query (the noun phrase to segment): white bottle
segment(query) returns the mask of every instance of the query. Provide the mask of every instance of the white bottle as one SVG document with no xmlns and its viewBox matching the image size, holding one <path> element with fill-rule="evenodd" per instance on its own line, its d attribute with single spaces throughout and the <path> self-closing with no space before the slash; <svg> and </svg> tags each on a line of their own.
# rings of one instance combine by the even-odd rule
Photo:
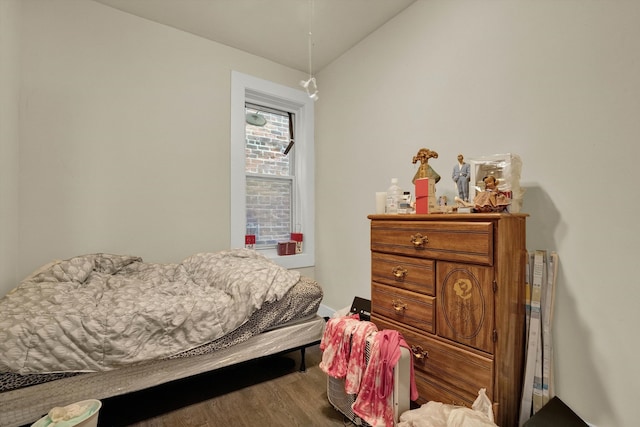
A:
<svg viewBox="0 0 640 427">
<path fill-rule="evenodd" d="M 398 214 L 398 207 L 403 195 L 401 188 L 397 184 L 399 179 L 395 178 L 391 178 L 391 185 L 387 191 L 386 205 L 385 210 L 387 214 Z"/>
</svg>

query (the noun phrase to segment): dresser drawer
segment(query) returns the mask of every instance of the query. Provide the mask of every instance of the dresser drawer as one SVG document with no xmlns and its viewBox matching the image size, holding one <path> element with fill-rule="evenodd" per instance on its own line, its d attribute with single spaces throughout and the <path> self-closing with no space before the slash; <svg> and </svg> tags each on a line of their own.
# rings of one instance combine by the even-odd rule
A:
<svg viewBox="0 0 640 427">
<path fill-rule="evenodd" d="M 462 406 L 471 407 L 477 396 L 466 390 L 457 389 L 422 371 L 416 370 L 414 372 L 415 381 L 419 392 L 419 398 L 416 403 L 423 404 L 429 401 L 433 401 Z"/>
<path fill-rule="evenodd" d="M 380 330 L 385 329 L 399 330 L 412 351 L 416 376 L 422 376 L 430 379 L 431 383 L 438 383 L 449 390 L 453 394 L 463 395 L 461 390 L 467 390 L 466 397 L 475 399 L 480 388 L 485 388 L 489 397 L 493 396 L 493 358 L 484 356 L 447 343 L 443 340 L 410 330 L 402 325 L 381 318 L 376 315 L 372 315 L 372 320 Z"/>
<path fill-rule="evenodd" d="M 435 329 L 434 318 L 435 320 L 435 298 L 425 295 L 409 291 L 388 286 L 373 282 L 371 299 L 372 303 L 372 317 L 374 312 L 378 315 L 406 324 L 423 331 L 434 333 Z"/>
<path fill-rule="evenodd" d="M 488 265 L 493 265 L 493 224 L 489 222 L 458 222 L 436 221 L 371 221 L 371 251 L 416 257 L 465 262 Z"/>
<path fill-rule="evenodd" d="M 433 260 L 394 255 L 372 252 L 372 280 L 376 282 L 385 284 L 408 290 L 435 296 L 435 290 L 434 286 L 435 278 L 435 263 Z"/>
</svg>

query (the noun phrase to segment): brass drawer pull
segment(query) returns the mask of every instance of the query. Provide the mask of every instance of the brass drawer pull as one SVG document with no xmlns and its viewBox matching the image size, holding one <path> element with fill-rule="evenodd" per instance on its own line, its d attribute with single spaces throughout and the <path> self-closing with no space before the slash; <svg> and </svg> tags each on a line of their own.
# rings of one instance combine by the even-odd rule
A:
<svg viewBox="0 0 640 427">
<path fill-rule="evenodd" d="M 412 345 L 411 348 L 412 353 L 415 359 L 419 361 L 422 361 L 428 358 L 428 351 L 424 350 L 421 346 L 418 346 Z"/>
<path fill-rule="evenodd" d="M 396 280 L 404 280 L 408 272 L 408 270 L 400 266 L 397 266 L 393 268 L 392 273 Z"/>
<path fill-rule="evenodd" d="M 411 236 L 411 242 L 413 245 L 415 249 L 417 249 L 424 248 L 428 242 L 428 238 L 427 236 L 423 236 L 420 232 L 416 234 Z"/>
<path fill-rule="evenodd" d="M 404 310 L 408 309 L 407 308 L 407 304 L 402 302 L 398 300 L 393 300 L 392 303 L 392 305 L 397 314 L 404 314 Z"/>
</svg>

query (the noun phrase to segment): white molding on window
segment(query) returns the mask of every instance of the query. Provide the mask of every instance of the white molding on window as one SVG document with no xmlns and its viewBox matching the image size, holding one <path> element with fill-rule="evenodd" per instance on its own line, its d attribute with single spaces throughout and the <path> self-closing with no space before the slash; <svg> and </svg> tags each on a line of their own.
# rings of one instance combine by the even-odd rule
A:
<svg viewBox="0 0 640 427">
<path fill-rule="evenodd" d="M 285 268 L 299 268 L 315 266 L 315 205 L 314 140 L 314 103 L 305 92 L 238 72 L 232 70 L 231 81 L 231 132 L 230 139 L 231 211 L 230 238 L 232 248 L 243 247 L 246 228 L 245 133 L 245 105 L 246 101 L 295 113 L 295 121 L 296 138 L 294 154 L 295 158 L 294 166 L 297 183 L 297 190 L 294 197 L 296 223 L 301 224 L 301 230 L 304 237 L 302 254 L 278 256 L 275 249 L 267 249 L 259 251 Z"/>
</svg>

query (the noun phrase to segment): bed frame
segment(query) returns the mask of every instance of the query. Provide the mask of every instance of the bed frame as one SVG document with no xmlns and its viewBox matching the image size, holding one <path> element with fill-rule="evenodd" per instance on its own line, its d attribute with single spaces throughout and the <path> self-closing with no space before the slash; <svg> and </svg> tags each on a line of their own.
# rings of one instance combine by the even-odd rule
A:
<svg viewBox="0 0 640 427">
<path fill-rule="evenodd" d="M 140 390 L 179 379 L 237 364 L 262 357 L 300 350 L 302 354 L 300 370 L 305 371 L 305 348 L 320 343 L 325 328 L 325 319 L 317 315 L 309 319 L 264 332 L 236 345 L 208 354 L 190 357 L 168 359 L 135 365 L 112 371 L 82 374 L 15 390 L 0 393 L 0 427 L 16 427 L 35 422 L 55 406 L 63 406 L 86 399 L 103 399 Z"/>
</svg>

